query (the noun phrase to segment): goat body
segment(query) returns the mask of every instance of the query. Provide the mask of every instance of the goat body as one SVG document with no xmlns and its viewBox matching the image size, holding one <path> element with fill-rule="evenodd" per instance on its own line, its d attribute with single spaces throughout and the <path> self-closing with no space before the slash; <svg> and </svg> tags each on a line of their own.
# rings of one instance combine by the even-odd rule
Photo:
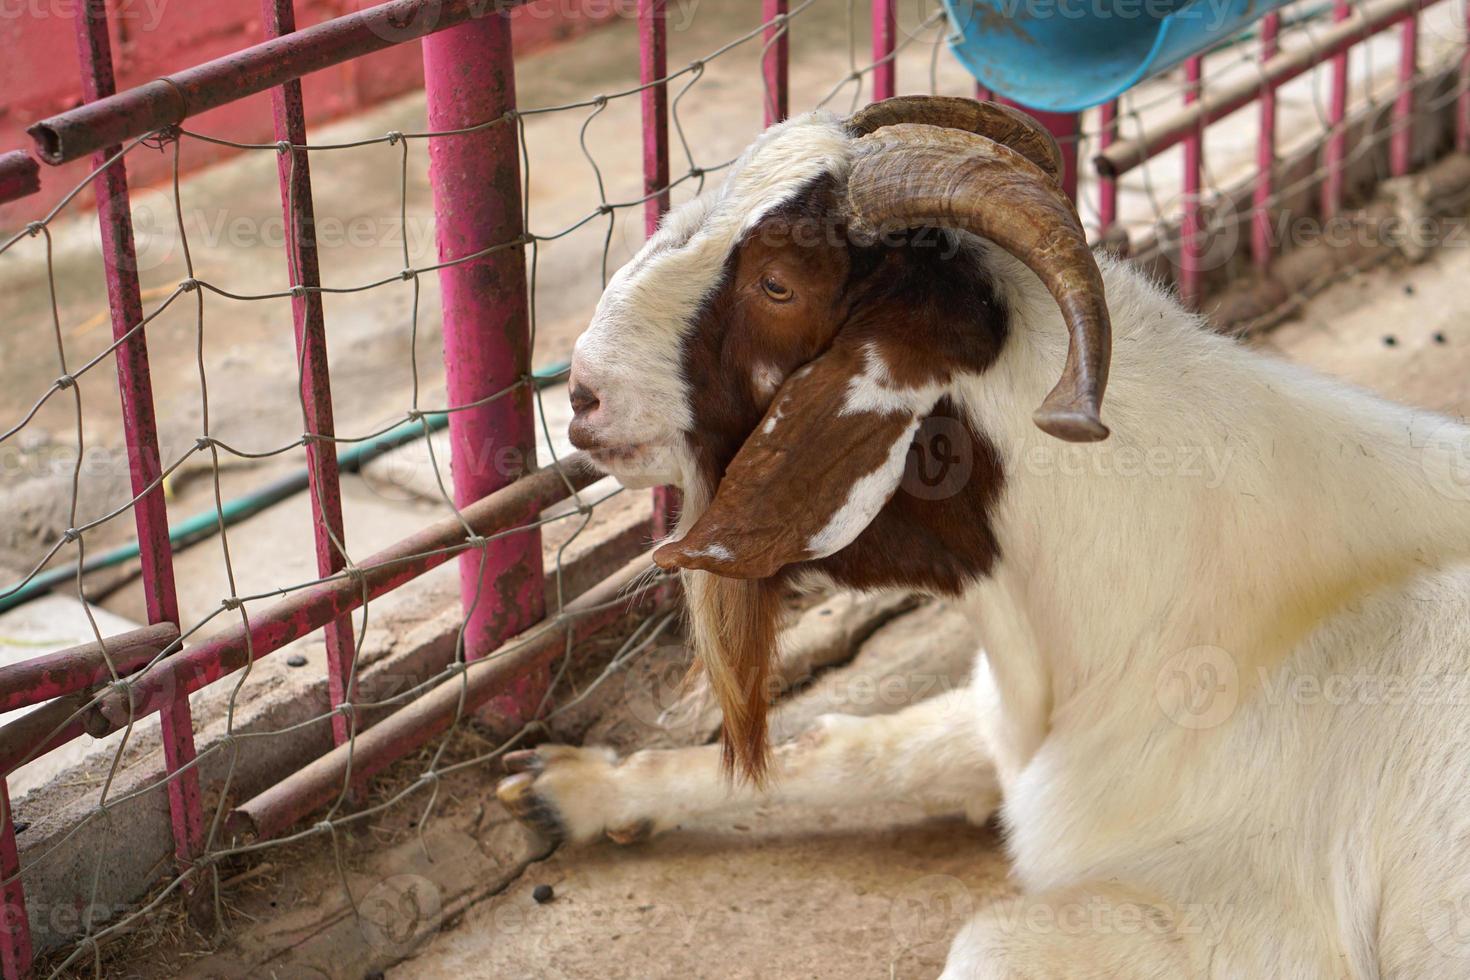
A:
<svg viewBox="0 0 1470 980">
<path fill-rule="evenodd" d="M 770 610 L 729 598 L 732 587 L 759 592 L 799 577 L 864 588 L 920 588 L 955 597 L 973 624 L 978 650 L 971 685 L 883 718 L 826 717 L 814 732 L 773 749 L 769 780 L 727 782 L 714 747 L 637 753 L 621 761 L 606 750 L 547 747 L 516 755 L 500 794 L 516 813 L 569 840 L 636 839 L 696 815 L 780 799 L 839 807 L 898 798 L 984 820 L 998 809 L 1022 896 L 981 912 L 954 940 L 944 977 L 1463 978 L 1470 964 L 1470 687 L 1462 664 L 1470 647 L 1470 430 L 1444 417 L 1400 406 L 1218 337 L 1131 267 L 1099 259 L 1114 334 L 1104 442 L 1066 443 L 1038 430 L 1031 415 L 1067 362 L 1067 331 L 1055 297 L 1026 262 L 963 230 L 942 231 L 943 248 L 922 251 L 911 234 L 886 244 L 772 245 L 761 229 L 836 213 L 854 142 L 832 117 L 810 116 L 774 128 L 737 167 L 722 195 L 685 206 L 613 283 L 579 351 L 573 379 L 596 389 L 604 417 L 586 418 L 583 439 L 609 447 L 598 458 L 628 483 L 675 477 L 689 502 L 674 537 L 684 568 L 740 571 L 746 584 L 703 570 L 686 572 L 692 597 L 721 611 L 695 616 L 695 642 L 743 712 L 764 710 L 764 687 L 740 689 L 760 651 L 719 661 L 729 628 L 770 649 Z M 939 493 L 911 483 L 926 429 L 939 423 L 966 477 Z M 811 382 L 844 350 L 845 381 L 817 392 Z M 749 448 L 786 428 L 797 442 Z"/>
</svg>

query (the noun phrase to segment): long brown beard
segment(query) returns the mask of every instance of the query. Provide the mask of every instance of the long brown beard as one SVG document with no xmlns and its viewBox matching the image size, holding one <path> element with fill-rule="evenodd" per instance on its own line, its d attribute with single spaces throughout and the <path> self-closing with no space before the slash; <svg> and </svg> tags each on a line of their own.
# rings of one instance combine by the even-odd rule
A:
<svg viewBox="0 0 1470 980">
<path fill-rule="evenodd" d="M 685 573 L 684 579 L 689 605 L 697 669 L 703 668 L 723 712 L 722 741 L 724 767 L 734 778 L 748 780 L 757 787 L 766 784 L 770 754 L 767 736 L 767 715 L 771 697 L 771 666 L 775 653 L 781 608 L 779 587 L 774 579 L 734 579 L 697 571 Z"/>
</svg>

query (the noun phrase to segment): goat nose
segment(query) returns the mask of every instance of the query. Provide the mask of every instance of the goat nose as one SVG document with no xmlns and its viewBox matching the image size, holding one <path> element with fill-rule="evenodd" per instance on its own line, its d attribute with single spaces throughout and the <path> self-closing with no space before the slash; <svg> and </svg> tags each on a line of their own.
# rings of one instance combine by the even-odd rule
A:
<svg viewBox="0 0 1470 980">
<path fill-rule="evenodd" d="M 596 394 L 584 384 L 578 382 L 573 384 L 570 390 L 570 402 L 575 416 L 581 416 L 598 407 L 600 401 Z"/>
</svg>

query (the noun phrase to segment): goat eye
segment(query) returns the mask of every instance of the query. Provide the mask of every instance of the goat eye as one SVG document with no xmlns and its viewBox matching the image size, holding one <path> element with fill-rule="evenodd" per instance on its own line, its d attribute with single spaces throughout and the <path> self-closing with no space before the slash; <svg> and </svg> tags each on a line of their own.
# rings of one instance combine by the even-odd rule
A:
<svg viewBox="0 0 1470 980">
<path fill-rule="evenodd" d="M 768 276 L 762 279 L 761 284 L 763 290 L 770 299 L 777 302 L 787 302 L 795 295 L 791 289 L 772 277 Z"/>
</svg>

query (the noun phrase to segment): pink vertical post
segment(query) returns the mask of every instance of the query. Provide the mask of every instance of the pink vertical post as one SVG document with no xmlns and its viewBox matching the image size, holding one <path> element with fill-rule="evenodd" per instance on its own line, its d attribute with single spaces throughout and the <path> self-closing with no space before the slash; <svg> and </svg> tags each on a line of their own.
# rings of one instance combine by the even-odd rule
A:
<svg viewBox="0 0 1470 980">
<path fill-rule="evenodd" d="M 872 0 L 871 8 L 873 75 L 873 100 L 877 101 L 893 97 L 896 93 L 896 65 L 893 56 L 896 44 L 896 0 Z"/>
<path fill-rule="evenodd" d="M 1336 217 L 1342 205 L 1346 151 L 1346 129 L 1345 125 L 1350 51 L 1345 50 L 1331 59 L 1331 87 L 1329 105 L 1329 134 L 1325 149 L 1324 170 L 1321 207 L 1323 219 L 1327 220 Z M 1350 0 L 1334 0 L 1333 15 L 1334 22 L 1340 22 L 1351 16 Z"/>
<path fill-rule="evenodd" d="M 1117 220 L 1118 185 L 1115 178 L 1099 176 L 1099 219 L 1101 236 L 1106 236 Z M 1099 145 L 1104 150 L 1117 139 L 1118 114 L 1119 101 L 1113 100 L 1102 104 L 1099 108 Z"/>
<path fill-rule="evenodd" d="M 763 35 L 765 50 L 762 67 L 762 73 L 766 95 L 764 120 L 767 127 L 786 118 L 789 110 L 789 27 L 787 21 L 789 0 L 762 0 L 762 18 L 765 25 Z"/>
<path fill-rule="evenodd" d="M 1271 236 L 1271 205 L 1274 194 L 1274 171 L 1276 151 L 1276 88 L 1271 82 L 1265 82 L 1260 99 L 1260 112 L 1257 151 L 1257 174 L 1253 194 L 1252 227 L 1252 258 L 1257 271 L 1263 275 L 1269 271 L 1273 258 Z M 1261 59 L 1263 63 L 1277 55 L 1280 15 L 1274 12 L 1264 17 L 1261 34 Z"/>
<path fill-rule="evenodd" d="M 143 331 L 137 331 L 115 351 L 132 490 L 146 608 L 150 623 L 179 623 L 179 618 L 146 342 Z M 120 158 L 98 174 L 94 183 L 114 338 L 132 331 L 143 318 L 125 162 Z M 177 858 L 186 865 L 203 844 L 203 816 L 197 769 L 190 765 L 196 756 L 188 694 L 181 692 L 160 711 L 170 812 Z M 113 94 L 116 90 L 104 0 L 88 0 L 77 9 L 76 31 L 84 99 L 90 102 Z M 93 168 L 100 167 L 121 148 L 111 146 L 93 155 Z"/>
<path fill-rule="evenodd" d="M 1182 301 L 1187 307 L 1194 308 L 1199 305 L 1201 289 L 1202 224 L 1201 219 L 1204 126 L 1201 122 L 1184 141 L 1183 210 L 1181 231 L 1179 291 Z M 1185 105 L 1193 104 L 1200 98 L 1202 78 L 1202 57 L 1194 57 L 1186 61 Z"/>
<path fill-rule="evenodd" d="M 470 406 L 515 384 L 515 391 L 488 403 L 449 413 L 452 470 L 455 504 L 464 507 L 511 483 L 521 471 L 535 466 L 528 305 L 517 125 L 511 116 L 516 106 L 510 19 L 491 5 L 483 16 L 423 39 L 429 129 L 453 131 L 503 117 L 501 124 L 429 141 L 429 177 L 434 190 L 437 247 L 440 262 L 450 262 L 493 246 L 516 243 L 474 260 L 441 268 L 446 380 L 450 406 Z M 461 592 L 468 617 L 464 635 L 466 658 L 478 660 L 502 640 L 542 619 L 545 610 L 540 532 L 534 530 L 508 536 L 470 550 L 460 558 Z M 495 708 L 517 723 L 538 705 L 548 676 L 544 670 L 522 678 Z"/>
<path fill-rule="evenodd" d="M 307 433 L 327 437 L 334 435 L 333 413 L 320 285 L 320 273 L 308 152 L 303 149 L 278 154 L 278 175 L 287 231 L 288 273 L 295 291 L 292 300 L 296 352 L 301 368 L 301 391 Z M 306 446 L 309 485 L 318 573 L 324 577 L 340 572 L 347 560 L 332 539 L 345 541 L 337 458 L 333 443 L 309 440 Z M 329 692 L 334 707 L 347 701 L 355 644 L 351 616 L 347 614 L 325 627 Z M 293 80 L 272 91 L 275 138 L 298 147 L 307 141 L 301 82 Z M 267 37 L 277 37 L 296 31 L 293 0 L 260 0 Z M 344 743 L 351 733 L 346 716 L 334 713 L 332 723 L 335 744 Z"/>
<path fill-rule="evenodd" d="M 1393 176 L 1403 176 L 1409 172 L 1412 166 L 1413 140 L 1414 89 L 1417 69 L 1418 29 L 1417 11 L 1407 19 L 1402 26 L 1400 57 L 1398 68 L 1398 89 L 1392 112 L 1392 132 L 1390 144 L 1390 169 Z"/>
<path fill-rule="evenodd" d="M 1044 126 L 1056 139 L 1063 158 L 1062 188 L 1070 200 L 1076 203 L 1078 191 L 1078 157 L 1081 126 L 1081 114 L 1073 112 L 1051 112 L 1034 109 L 1002 97 L 999 101 L 1028 113 Z"/>
<path fill-rule="evenodd" d="M 5 980 L 19 980 L 30 975 L 33 954 L 23 887 L 19 874 L 20 866 L 12 811 L 4 777 L 0 775 L 0 976 Z"/>
<path fill-rule="evenodd" d="M 1458 91 L 1455 137 L 1456 151 L 1463 153 L 1470 153 L 1470 0 L 1466 0 L 1464 14 L 1466 22 L 1459 68 Z"/>
<path fill-rule="evenodd" d="M 641 105 L 643 136 L 644 212 L 646 237 L 650 237 L 656 232 L 663 214 L 670 208 L 670 161 L 668 96 L 667 75 L 667 39 L 666 0 L 637 0 L 640 63 Z M 653 489 L 652 533 L 655 539 L 666 537 L 677 523 L 678 495 L 674 488 L 665 486 Z"/>
<path fill-rule="evenodd" d="M 975 87 L 975 99 L 978 101 L 993 101 L 995 97 L 994 93 L 987 87 L 978 82 Z"/>
</svg>

